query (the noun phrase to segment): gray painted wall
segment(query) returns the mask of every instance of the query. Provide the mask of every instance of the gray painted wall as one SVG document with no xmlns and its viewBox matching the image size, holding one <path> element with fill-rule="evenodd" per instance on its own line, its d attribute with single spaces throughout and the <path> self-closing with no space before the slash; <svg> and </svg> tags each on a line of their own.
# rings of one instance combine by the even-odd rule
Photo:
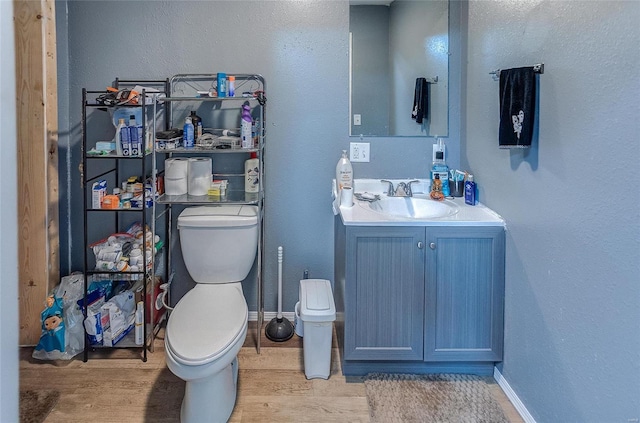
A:
<svg viewBox="0 0 640 423">
<path fill-rule="evenodd" d="M 69 232 L 61 231 L 61 244 L 68 248 L 61 252 L 63 274 L 82 268 L 82 194 L 79 188 L 81 88 L 104 89 L 115 77 L 158 79 L 180 73 L 225 72 L 230 73 L 260 73 L 266 78 L 268 95 L 266 165 L 265 310 L 275 312 L 277 295 L 277 246 L 284 246 L 283 309 L 291 312 L 298 297 L 298 282 L 307 268 L 311 277 L 331 279 L 333 272 L 333 242 L 330 185 L 341 150 L 348 149 L 348 3 L 344 1 L 284 2 L 187 1 L 181 2 L 138 1 L 134 2 L 100 1 L 69 1 L 66 8 L 67 16 L 59 19 L 59 43 L 68 43 L 67 59 L 61 54 L 59 61 L 68 79 L 59 82 L 59 92 L 68 92 L 68 104 L 62 104 L 59 110 L 68 110 L 69 121 L 64 124 L 72 130 L 66 146 L 61 148 L 60 166 L 61 194 L 61 220 L 68 216 Z M 433 138 L 371 138 L 371 163 L 354 164 L 355 177 L 427 178 Z M 448 143 L 450 163 L 456 167 L 459 160 L 459 127 L 456 123 Z M 256 310 L 256 292 L 250 284 L 244 284 L 250 310 Z M 193 283 L 186 274 L 176 288 L 178 296 Z"/>
<path fill-rule="evenodd" d="M 634 180 L 638 179 L 640 151 L 640 56 L 639 41 L 640 2 L 472 1 L 468 5 L 466 91 L 462 163 L 472 170 L 480 187 L 481 200 L 502 215 L 507 221 L 505 348 L 501 371 L 537 422 L 628 422 L 640 417 L 640 193 Z M 498 150 L 498 84 L 487 73 L 496 69 L 530 65 L 545 62 L 545 74 L 540 76 L 539 142 L 527 152 Z"/>
<path fill-rule="evenodd" d="M 0 414 L 2 421 L 13 422 L 19 421 L 19 369 L 18 348 L 19 321 L 18 298 L 18 257 L 17 248 L 18 238 L 17 227 L 18 217 L 17 203 L 18 199 L 17 186 L 17 147 L 15 58 L 13 14 L 13 2 L 0 1 L 0 77 L 0 126 L 2 130 L 2 153 L 0 157 L 0 177 L 2 181 L 0 187 L 0 243 L 0 318 L 3 323 L 0 329 Z"/>
</svg>

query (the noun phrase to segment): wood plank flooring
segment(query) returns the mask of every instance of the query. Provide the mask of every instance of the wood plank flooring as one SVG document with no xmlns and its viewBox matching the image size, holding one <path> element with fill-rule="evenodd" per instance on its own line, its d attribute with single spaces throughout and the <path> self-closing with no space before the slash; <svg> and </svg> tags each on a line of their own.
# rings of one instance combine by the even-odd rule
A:
<svg viewBox="0 0 640 423">
<path fill-rule="evenodd" d="M 185 383 L 172 374 L 165 365 L 164 348 L 161 332 L 153 353 L 149 353 L 146 364 L 137 358 L 132 350 L 99 351 L 90 355 L 89 361 L 84 363 L 80 355 L 72 361 L 39 361 L 31 358 L 32 348 L 22 348 L 20 352 L 20 389 L 58 389 L 61 393 L 60 399 L 44 423 L 128 422 L 177 422 Z M 369 422 L 368 409 L 363 383 L 346 381 L 341 372 L 337 349 L 332 350 L 332 371 L 329 380 L 305 379 L 302 350 L 302 339 L 295 336 L 285 343 L 275 343 L 266 339 L 262 330 L 260 355 L 255 352 L 255 327 L 250 326 L 244 346 L 239 354 L 239 382 L 237 402 L 229 422 Z M 512 423 L 524 422 L 502 391 L 492 378 L 486 378 L 488 386 Z"/>
</svg>

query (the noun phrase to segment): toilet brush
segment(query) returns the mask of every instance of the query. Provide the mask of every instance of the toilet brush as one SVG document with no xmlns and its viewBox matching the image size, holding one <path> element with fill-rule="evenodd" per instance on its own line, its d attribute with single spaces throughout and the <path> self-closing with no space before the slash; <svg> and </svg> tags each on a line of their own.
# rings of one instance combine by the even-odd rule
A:
<svg viewBox="0 0 640 423">
<path fill-rule="evenodd" d="M 278 246 L 278 305 L 277 316 L 268 323 L 265 329 L 265 334 L 268 339 L 275 342 L 283 342 L 289 340 L 294 335 L 294 328 L 291 322 L 283 316 L 282 311 L 282 268 L 283 250 L 282 246 Z"/>
</svg>

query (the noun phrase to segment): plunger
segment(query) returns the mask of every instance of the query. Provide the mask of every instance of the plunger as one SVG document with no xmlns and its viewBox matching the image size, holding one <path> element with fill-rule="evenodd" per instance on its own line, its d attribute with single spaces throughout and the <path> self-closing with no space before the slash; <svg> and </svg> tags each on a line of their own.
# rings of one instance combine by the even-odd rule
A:
<svg viewBox="0 0 640 423">
<path fill-rule="evenodd" d="M 278 305 L 277 316 L 268 323 L 265 329 L 265 334 L 268 339 L 275 342 L 283 342 L 289 340 L 294 335 L 294 328 L 291 322 L 283 316 L 282 311 L 282 270 L 283 250 L 282 246 L 278 246 Z"/>
</svg>

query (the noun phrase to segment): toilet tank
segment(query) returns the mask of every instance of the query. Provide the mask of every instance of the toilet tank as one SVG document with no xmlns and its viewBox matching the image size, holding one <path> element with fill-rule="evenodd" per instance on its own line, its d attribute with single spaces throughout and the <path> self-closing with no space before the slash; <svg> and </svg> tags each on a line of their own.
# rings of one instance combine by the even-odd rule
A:
<svg viewBox="0 0 640 423">
<path fill-rule="evenodd" d="M 179 216 L 177 226 L 179 230 L 181 250 L 186 268 L 195 282 L 202 283 L 221 283 L 236 282 L 244 280 L 250 271 L 256 256 L 258 241 L 258 210 L 256 206 L 241 205 L 233 206 L 205 206 L 185 208 Z"/>
</svg>

